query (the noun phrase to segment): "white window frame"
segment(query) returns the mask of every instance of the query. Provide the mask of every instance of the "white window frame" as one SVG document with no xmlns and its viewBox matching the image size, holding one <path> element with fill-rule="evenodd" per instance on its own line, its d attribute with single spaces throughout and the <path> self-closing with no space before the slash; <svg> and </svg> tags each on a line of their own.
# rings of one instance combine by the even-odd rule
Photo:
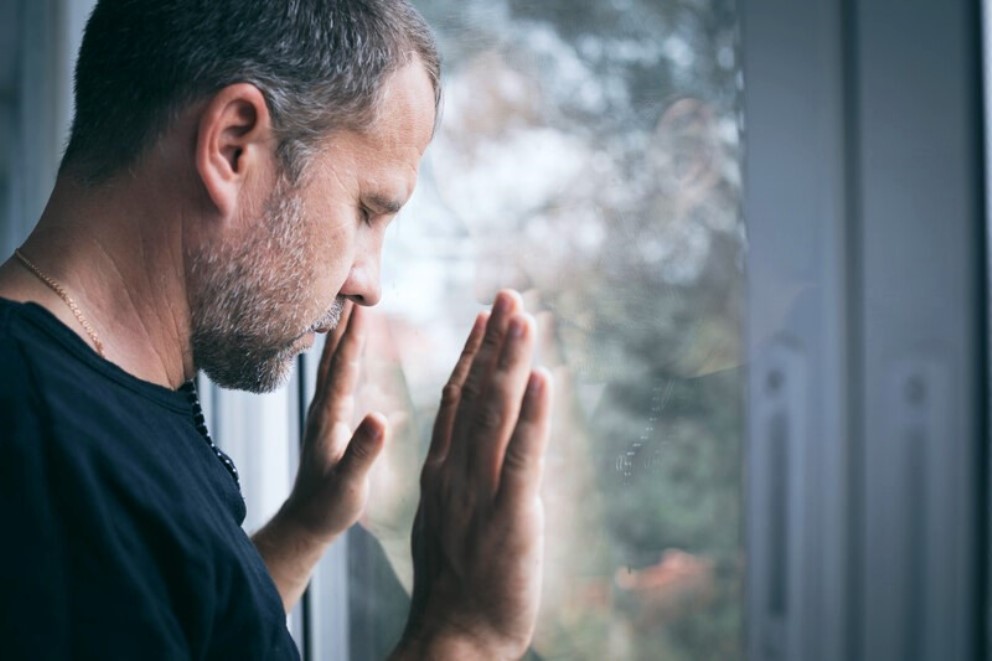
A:
<svg viewBox="0 0 992 661">
<path fill-rule="evenodd" d="M 986 311 L 979 63 L 978 4 L 964 0 L 889 2 L 878 0 L 745 0 L 743 5 L 746 121 L 745 214 L 750 240 L 748 333 L 750 350 L 748 454 L 748 656 L 752 659 L 971 659 L 979 652 L 980 555 L 985 536 L 980 506 L 984 484 Z M 783 485 L 770 470 L 783 462 L 791 466 Z M 768 596 L 785 591 L 785 607 Z M 785 539 L 785 548 L 772 548 L 775 539 Z"/>
</svg>

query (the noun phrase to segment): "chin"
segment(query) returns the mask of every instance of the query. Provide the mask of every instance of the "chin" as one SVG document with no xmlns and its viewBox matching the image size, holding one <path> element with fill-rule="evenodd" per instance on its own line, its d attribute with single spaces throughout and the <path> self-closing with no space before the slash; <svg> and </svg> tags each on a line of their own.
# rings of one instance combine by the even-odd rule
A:
<svg viewBox="0 0 992 661">
<path fill-rule="evenodd" d="M 286 384 L 292 371 L 294 359 L 302 350 L 295 346 L 288 348 L 284 348 L 265 357 L 252 356 L 246 359 L 243 353 L 239 356 L 226 355 L 223 360 L 215 361 L 209 360 L 197 364 L 208 377 L 211 381 L 222 388 L 262 394 L 274 391 Z"/>
</svg>

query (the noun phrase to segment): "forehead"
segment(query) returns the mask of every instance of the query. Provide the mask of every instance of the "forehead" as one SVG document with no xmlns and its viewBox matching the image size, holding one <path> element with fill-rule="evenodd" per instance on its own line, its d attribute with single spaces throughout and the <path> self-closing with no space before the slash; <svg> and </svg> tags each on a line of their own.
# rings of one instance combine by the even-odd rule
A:
<svg viewBox="0 0 992 661">
<path fill-rule="evenodd" d="M 367 192 L 399 198 L 398 202 L 403 204 L 412 192 L 420 160 L 433 135 L 435 119 L 435 104 L 434 87 L 419 60 L 414 59 L 389 77 L 383 87 L 379 110 L 373 123 L 363 131 L 339 131 L 330 135 L 322 152 L 313 164 L 318 179 L 322 172 L 330 174 L 341 184 L 351 183 Z"/>
<path fill-rule="evenodd" d="M 392 74 L 387 80 L 383 87 L 379 110 L 376 119 L 368 130 L 370 137 L 385 142 L 406 142 L 414 146 L 418 150 L 418 154 L 422 155 L 433 135 L 435 122 L 436 104 L 434 86 L 419 58 L 413 58 L 410 62 Z"/>
</svg>

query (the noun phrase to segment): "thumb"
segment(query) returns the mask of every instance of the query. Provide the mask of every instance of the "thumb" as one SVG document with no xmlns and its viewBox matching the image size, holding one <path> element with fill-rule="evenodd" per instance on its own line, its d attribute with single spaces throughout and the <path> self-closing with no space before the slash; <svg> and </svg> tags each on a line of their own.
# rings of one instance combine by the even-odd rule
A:
<svg viewBox="0 0 992 661">
<path fill-rule="evenodd" d="M 389 426 L 385 417 L 379 413 L 369 413 L 365 417 L 353 435 L 338 466 L 339 474 L 346 479 L 362 479 L 366 476 L 385 445 L 389 430 Z"/>
</svg>

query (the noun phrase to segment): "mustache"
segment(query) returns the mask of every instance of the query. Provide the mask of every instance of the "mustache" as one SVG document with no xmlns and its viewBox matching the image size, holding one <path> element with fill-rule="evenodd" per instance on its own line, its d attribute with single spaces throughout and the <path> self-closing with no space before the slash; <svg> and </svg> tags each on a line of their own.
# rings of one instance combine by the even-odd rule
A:
<svg viewBox="0 0 992 661">
<path fill-rule="evenodd" d="M 334 301 L 328 311 L 309 328 L 307 332 L 318 332 L 316 331 L 328 332 L 336 328 L 340 321 L 344 306 L 345 300 L 339 296 Z"/>
</svg>

